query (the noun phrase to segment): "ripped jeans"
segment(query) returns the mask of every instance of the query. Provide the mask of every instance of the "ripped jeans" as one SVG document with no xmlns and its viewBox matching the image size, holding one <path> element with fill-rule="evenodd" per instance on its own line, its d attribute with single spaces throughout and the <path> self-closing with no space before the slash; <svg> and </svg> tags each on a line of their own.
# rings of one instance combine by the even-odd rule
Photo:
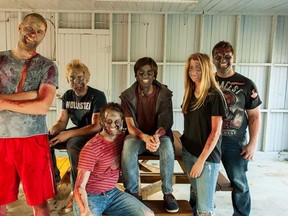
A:
<svg viewBox="0 0 288 216">
<path fill-rule="evenodd" d="M 145 216 L 148 212 L 153 215 L 153 213 L 150 209 L 137 199 L 131 195 L 116 188 L 115 188 L 101 194 L 88 194 L 88 202 L 89 208 L 93 215 L 94 216 L 102 216 L 102 212 L 103 213 L 113 216 Z M 74 216 L 80 216 L 80 210 L 75 199 L 73 202 L 73 208 Z"/>
<path fill-rule="evenodd" d="M 190 188 L 190 204 L 193 210 L 195 216 L 211 216 L 215 215 L 213 211 L 214 211 L 214 197 L 217 180 L 219 171 L 220 163 L 214 163 L 205 161 L 204 166 L 201 176 L 195 179 L 189 176 Z M 184 164 L 188 174 L 189 175 L 193 165 L 194 165 L 198 158 L 192 155 L 183 147 L 182 150 L 182 156 Z"/>
</svg>

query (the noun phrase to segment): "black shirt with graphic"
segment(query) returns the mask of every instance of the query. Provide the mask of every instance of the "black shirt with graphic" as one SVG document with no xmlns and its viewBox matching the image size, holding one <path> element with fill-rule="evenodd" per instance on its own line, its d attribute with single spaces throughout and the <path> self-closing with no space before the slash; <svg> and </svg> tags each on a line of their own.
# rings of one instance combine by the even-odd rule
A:
<svg viewBox="0 0 288 216">
<path fill-rule="evenodd" d="M 219 90 L 214 89 L 210 89 L 206 99 L 203 105 L 199 108 L 195 110 L 192 110 L 193 106 L 197 101 L 193 93 L 193 95 L 188 109 L 191 110 L 186 114 L 184 114 L 184 131 L 183 135 L 181 139 L 183 145 L 187 150 L 190 153 L 196 157 L 199 157 L 203 149 L 210 134 L 212 129 L 211 116 L 219 116 L 226 117 L 227 111 L 227 107 L 224 98 Z M 221 135 L 215 147 L 207 159 L 207 161 L 215 163 L 219 163 L 221 158 Z"/>
<path fill-rule="evenodd" d="M 69 117 L 73 123 L 75 125 L 80 128 L 88 125 L 91 124 L 92 116 L 93 113 L 98 113 L 100 112 L 100 108 L 107 103 L 105 94 L 101 91 L 88 86 L 88 89 L 86 94 L 82 97 L 78 97 L 73 90 L 69 89 L 71 90 L 66 91 L 62 98 L 62 109 L 66 109 L 68 112 Z"/>
<path fill-rule="evenodd" d="M 227 118 L 223 121 L 223 142 L 237 142 L 243 146 L 247 144 L 247 133 L 248 119 L 245 110 L 253 109 L 257 107 L 262 103 L 258 94 L 257 88 L 253 81 L 246 77 L 240 74 L 235 72 L 233 76 L 227 78 L 223 78 L 216 75 L 216 79 L 219 84 L 224 95 L 228 106 L 228 114 Z"/>
</svg>

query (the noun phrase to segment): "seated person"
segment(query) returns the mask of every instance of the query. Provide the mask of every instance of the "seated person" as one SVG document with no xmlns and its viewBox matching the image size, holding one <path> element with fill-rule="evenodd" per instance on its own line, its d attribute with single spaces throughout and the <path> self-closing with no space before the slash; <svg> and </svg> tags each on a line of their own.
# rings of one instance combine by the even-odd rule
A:
<svg viewBox="0 0 288 216">
<path fill-rule="evenodd" d="M 164 195 L 164 202 L 166 211 L 172 213 L 177 212 L 179 209 L 177 202 L 173 195 L 172 182 L 174 167 L 174 151 L 172 142 L 173 136 L 171 128 L 173 124 L 172 93 L 167 87 L 156 80 L 158 67 L 156 63 L 152 58 L 146 57 L 140 59 L 135 63 L 134 68 L 135 76 L 137 81 L 120 95 L 121 101 L 121 105 L 124 111 L 125 121 L 127 125 L 129 134 L 125 139 L 121 158 L 123 182 L 127 192 L 132 194 L 138 198 L 138 155 L 147 152 L 158 155 L 160 155 L 160 173 L 162 184 L 162 191 Z"/>
<path fill-rule="evenodd" d="M 102 216 L 103 213 L 113 216 L 124 216 L 128 215 L 139 216 L 153 216 L 154 214 L 150 209 L 137 199 L 129 194 L 119 190 L 115 186 L 117 183 L 119 177 L 120 167 L 120 158 L 125 134 L 122 130 L 123 122 L 123 112 L 121 107 L 119 104 L 111 102 L 102 108 L 100 114 L 100 119 L 103 130 L 92 138 L 83 148 L 80 154 L 78 169 L 78 174 L 74 191 L 75 198 L 73 206 L 74 214 L 76 216 L 81 215 L 90 216 Z"/>
<path fill-rule="evenodd" d="M 106 104 L 106 98 L 104 93 L 87 85 L 90 77 L 90 73 L 86 65 L 81 62 L 80 60 L 74 59 L 66 66 L 66 78 L 71 87 L 62 97 L 62 109 L 58 120 L 49 131 L 50 137 L 50 143 L 52 158 L 54 169 L 56 182 L 60 183 L 60 173 L 56 165 L 56 160 L 54 150 L 54 148 L 59 149 L 67 149 L 68 156 L 71 166 L 70 175 L 72 191 L 73 190 L 77 174 L 78 159 L 80 151 L 87 141 L 93 137 L 96 133 L 100 131 L 101 127 L 100 123 L 98 121 L 99 112 L 101 107 Z M 66 129 L 69 120 L 69 118 L 76 127 Z"/>
</svg>

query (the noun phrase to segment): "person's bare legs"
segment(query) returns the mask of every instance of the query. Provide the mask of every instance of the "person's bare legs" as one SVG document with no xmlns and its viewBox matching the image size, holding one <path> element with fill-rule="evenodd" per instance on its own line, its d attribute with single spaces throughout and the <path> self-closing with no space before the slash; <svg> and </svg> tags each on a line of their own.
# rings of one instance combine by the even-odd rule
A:
<svg viewBox="0 0 288 216">
<path fill-rule="evenodd" d="M 0 216 L 6 216 L 6 205 L 0 205 Z"/>
<path fill-rule="evenodd" d="M 33 210 L 34 216 L 49 216 L 50 214 L 50 213 L 47 201 L 45 201 L 45 202 L 39 205 L 35 206 L 33 206 Z"/>
</svg>

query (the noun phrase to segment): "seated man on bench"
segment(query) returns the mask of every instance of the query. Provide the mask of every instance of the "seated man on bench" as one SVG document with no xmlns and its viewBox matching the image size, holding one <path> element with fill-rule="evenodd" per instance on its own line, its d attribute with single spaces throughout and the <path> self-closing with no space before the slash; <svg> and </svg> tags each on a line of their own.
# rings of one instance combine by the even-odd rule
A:
<svg viewBox="0 0 288 216">
<path fill-rule="evenodd" d="M 54 150 L 54 148 L 59 149 L 67 149 L 68 156 L 71 166 L 70 175 L 71 187 L 73 192 L 75 182 L 77 175 L 77 170 L 79 154 L 81 150 L 88 140 L 90 140 L 95 134 L 101 130 L 101 126 L 98 121 L 100 109 L 102 106 L 106 104 L 106 98 L 104 93 L 87 85 L 90 77 L 90 73 L 87 66 L 77 59 L 73 59 L 66 67 L 66 78 L 71 87 L 62 97 L 62 109 L 58 120 L 49 131 L 50 137 L 50 144 L 56 182 L 60 184 L 60 172 L 56 165 L 56 160 Z M 69 119 L 77 126 L 66 130 Z"/>
<path fill-rule="evenodd" d="M 172 93 L 167 87 L 156 80 L 158 67 L 156 63 L 152 58 L 145 57 L 138 60 L 134 66 L 135 77 L 137 81 L 120 95 L 121 100 L 121 104 L 124 110 L 124 115 L 129 133 L 125 139 L 123 148 L 121 166 L 122 164 L 122 175 L 124 186 L 127 192 L 138 197 L 138 155 L 147 152 L 160 155 L 160 172 L 162 183 L 162 191 L 164 195 L 164 202 L 166 211 L 173 213 L 179 210 L 177 202 L 173 195 L 172 182 L 174 167 L 174 154 L 172 141 L 173 137 L 171 128 L 173 123 L 172 100 Z"/>
</svg>

